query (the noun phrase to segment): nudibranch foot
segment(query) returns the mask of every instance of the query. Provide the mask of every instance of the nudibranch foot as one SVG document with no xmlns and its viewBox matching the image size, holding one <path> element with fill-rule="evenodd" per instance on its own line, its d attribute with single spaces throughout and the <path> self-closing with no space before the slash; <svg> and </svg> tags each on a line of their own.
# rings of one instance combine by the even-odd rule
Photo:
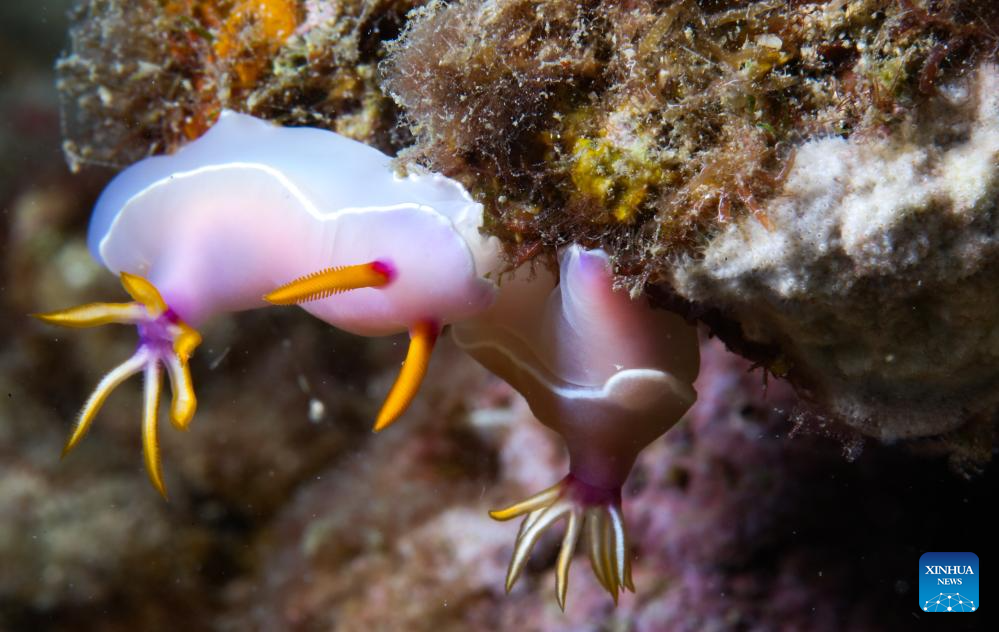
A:
<svg viewBox="0 0 999 632">
<path fill-rule="evenodd" d="M 196 410 L 196 401 L 188 360 L 201 341 L 200 334 L 184 322 L 171 310 L 154 285 L 140 277 L 122 271 L 120 278 L 124 288 L 135 301 L 130 303 L 91 303 L 55 312 L 33 315 L 46 322 L 61 326 L 83 328 L 115 323 L 136 325 L 140 339 L 137 350 L 131 357 L 104 376 L 88 399 L 80 413 L 74 430 L 63 450 L 64 457 L 80 442 L 107 398 L 115 388 L 131 376 L 140 372 L 144 373 L 143 447 L 146 466 L 152 484 L 165 497 L 157 434 L 159 400 L 162 389 L 162 373 L 165 366 L 173 395 L 170 408 L 170 418 L 173 425 L 182 430 L 187 428 Z"/>
<path fill-rule="evenodd" d="M 559 605 L 564 611 L 570 564 L 579 538 L 585 527 L 587 536 L 591 566 L 597 579 L 617 603 L 619 594 L 623 588 L 634 592 L 626 533 L 621 514 L 620 489 L 609 490 L 591 486 L 570 474 L 558 483 L 529 498 L 504 509 L 490 512 L 491 518 L 502 521 L 524 516 L 515 544 L 506 579 L 506 591 L 511 590 L 525 567 L 533 548 L 544 532 L 562 518 L 566 517 L 566 529 L 556 563 L 556 597 Z"/>
</svg>

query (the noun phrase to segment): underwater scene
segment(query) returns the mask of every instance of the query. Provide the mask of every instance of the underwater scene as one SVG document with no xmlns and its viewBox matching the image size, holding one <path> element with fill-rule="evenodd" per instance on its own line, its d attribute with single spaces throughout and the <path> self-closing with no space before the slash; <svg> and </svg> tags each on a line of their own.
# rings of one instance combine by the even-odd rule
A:
<svg viewBox="0 0 999 632">
<path fill-rule="evenodd" d="M 854 632 L 995 629 L 982 618 L 981 566 L 995 561 L 995 439 L 999 421 L 999 3 L 990 0 L 2 0 L 0 18 L 0 632 L 328 632 Z"/>
</svg>

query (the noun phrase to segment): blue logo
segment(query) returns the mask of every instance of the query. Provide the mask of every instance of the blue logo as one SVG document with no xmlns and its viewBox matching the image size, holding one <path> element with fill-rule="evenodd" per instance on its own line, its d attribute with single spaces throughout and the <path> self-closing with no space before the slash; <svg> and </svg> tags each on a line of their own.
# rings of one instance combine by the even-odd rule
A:
<svg viewBox="0 0 999 632">
<path fill-rule="evenodd" d="M 976 554 L 969 552 L 927 552 L 922 555 L 919 562 L 919 608 L 925 612 L 976 612 L 979 607 L 979 559 Z"/>
</svg>

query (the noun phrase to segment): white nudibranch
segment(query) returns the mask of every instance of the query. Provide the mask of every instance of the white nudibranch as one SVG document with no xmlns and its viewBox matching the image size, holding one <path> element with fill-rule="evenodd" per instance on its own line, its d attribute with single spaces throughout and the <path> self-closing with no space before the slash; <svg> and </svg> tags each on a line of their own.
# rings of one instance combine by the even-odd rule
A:
<svg viewBox="0 0 999 632">
<path fill-rule="evenodd" d="M 170 420 L 179 429 L 187 428 L 197 407 L 188 360 L 202 339 L 195 328 L 215 315 L 274 304 L 297 304 L 325 322 L 355 334 L 374 336 L 409 331 L 411 341 L 404 364 L 375 421 L 376 432 L 399 418 L 410 404 L 424 376 L 436 338 L 447 323 L 460 347 L 523 394 L 539 420 L 564 436 L 570 456 L 569 474 L 559 484 L 491 516 L 504 521 L 525 514 L 507 577 L 507 590 L 514 585 L 541 533 L 564 516 L 568 524 L 557 563 L 557 599 L 564 609 L 569 565 L 578 539 L 585 529 L 593 572 L 616 601 L 621 588 L 633 589 L 619 493 L 639 452 L 678 421 L 697 396 L 692 387 L 699 365 L 696 330 L 676 316 L 614 290 L 609 258 L 604 252 L 573 245 L 562 253 L 559 278 L 543 269 L 520 268 L 498 286 L 491 278 L 499 267 L 498 242 L 481 234 L 483 208 L 455 181 L 433 173 L 397 174 L 388 155 L 323 129 L 278 127 L 252 117 L 226 111 L 206 134 L 169 156 L 146 158 L 115 177 L 98 199 L 87 238 L 94 256 L 119 278 L 133 302 L 89 304 L 36 316 L 47 322 L 75 328 L 123 322 L 138 327 L 138 351 L 102 379 L 82 410 L 63 454 L 78 444 L 111 391 L 133 374 L 144 372 L 143 446 L 147 470 L 155 487 L 165 496 L 157 439 L 158 411 L 164 369 L 171 384 Z"/>
<path fill-rule="evenodd" d="M 132 374 L 144 372 L 143 445 L 148 472 L 155 487 L 164 494 L 156 431 L 162 367 L 167 370 L 173 395 L 169 416 L 176 427 L 187 428 L 196 407 L 188 359 L 201 340 L 195 328 L 213 315 L 275 304 L 297 304 L 327 323 L 356 334 L 372 336 L 408 331 L 412 340 L 403 367 L 375 422 L 378 431 L 403 414 L 417 391 L 441 326 L 483 311 L 493 302 L 496 286 L 485 277 L 495 263 L 495 242 L 480 235 L 482 209 L 457 182 L 435 173 L 397 175 L 388 155 L 324 129 L 279 127 L 247 115 L 226 111 L 209 131 L 174 154 L 144 159 L 117 175 L 98 198 L 87 241 L 95 257 L 120 278 L 133 303 L 94 303 L 36 316 L 48 322 L 77 328 L 120 322 L 138 326 L 140 344 L 135 354 L 104 377 L 82 410 L 65 451 L 77 445 L 110 392 Z"/>
<path fill-rule="evenodd" d="M 640 451 L 675 424 L 696 399 L 693 383 L 700 367 L 696 329 L 671 312 L 652 309 L 644 297 L 633 301 L 626 292 L 615 291 L 608 257 L 602 250 L 587 250 L 575 245 L 562 252 L 559 283 L 545 270 L 518 269 L 511 279 L 503 278 L 497 299 L 491 308 L 451 327 L 457 344 L 523 394 L 537 419 L 560 434 L 567 444 L 570 460 L 569 474 L 561 482 L 511 507 L 490 513 L 498 521 L 525 515 L 507 575 L 507 591 L 513 587 L 541 533 L 563 517 L 567 519 L 566 531 L 557 563 L 556 594 L 560 606 L 564 608 L 570 561 L 578 539 L 585 527 L 593 572 L 616 602 L 621 588 L 633 590 L 624 524 L 621 516 L 620 491 Z"/>
</svg>

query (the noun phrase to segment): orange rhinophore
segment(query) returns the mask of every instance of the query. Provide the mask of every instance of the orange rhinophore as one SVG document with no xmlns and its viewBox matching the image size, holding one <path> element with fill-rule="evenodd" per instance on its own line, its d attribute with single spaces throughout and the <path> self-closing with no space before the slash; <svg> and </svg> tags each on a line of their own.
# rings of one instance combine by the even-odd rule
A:
<svg viewBox="0 0 999 632">
<path fill-rule="evenodd" d="M 390 264 L 382 261 L 376 261 L 369 263 L 356 265 L 332 267 L 303 276 L 272 291 L 263 298 L 274 305 L 292 305 L 326 298 L 350 290 L 371 287 L 381 287 L 390 282 L 395 275 L 394 271 Z"/>
<path fill-rule="evenodd" d="M 432 321 L 422 321 L 415 324 L 410 331 L 411 342 L 405 359 L 399 374 L 388 395 L 375 422 L 374 431 L 378 432 L 395 422 L 406 410 L 414 398 L 426 373 L 433 348 L 440 331 L 440 326 Z"/>
</svg>

